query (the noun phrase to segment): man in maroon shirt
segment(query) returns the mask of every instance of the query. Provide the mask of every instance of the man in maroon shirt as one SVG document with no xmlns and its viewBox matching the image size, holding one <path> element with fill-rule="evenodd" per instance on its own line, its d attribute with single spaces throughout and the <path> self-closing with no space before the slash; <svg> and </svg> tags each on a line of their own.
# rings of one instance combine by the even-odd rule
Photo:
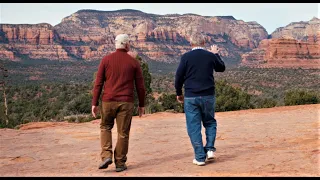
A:
<svg viewBox="0 0 320 180">
<path fill-rule="evenodd" d="M 101 152 L 102 163 L 99 165 L 99 169 L 106 169 L 112 162 L 113 151 L 112 150 L 112 133 L 111 131 L 114 125 L 114 119 L 116 119 L 118 137 L 116 146 L 114 152 L 114 157 L 117 173 L 127 169 L 126 165 L 129 141 L 129 135 L 134 105 L 134 83 L 135 83 L 139 101 L 139 117 L 141 117 L 144 112 L 145 98 L 145 90 L 144 81 L 141 68 L 138 61 L 127 53 L 130 49 L 130 44 L 128 35 L 124 34 L 120 34 L 115 39 L 116 51 L 104 57 L 101 61 L 98 70 L 93 90 L 92 109 L 92 114 L 95 118 L 98 110 L 98 101 L 103 88 L 102 99 L 101 121 L 100 125 Z"/>
</svg>

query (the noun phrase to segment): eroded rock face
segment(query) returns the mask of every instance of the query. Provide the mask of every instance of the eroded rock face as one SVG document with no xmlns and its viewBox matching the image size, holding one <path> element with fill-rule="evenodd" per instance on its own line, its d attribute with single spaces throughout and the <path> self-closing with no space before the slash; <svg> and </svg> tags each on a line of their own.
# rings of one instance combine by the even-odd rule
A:
<svg viewBox="0 0 320 180">
<path fill-rule="evenodd" d="M 318 33 L 317 37 L 310 36 L 306 41 L 301 41 L 293 39 L 287 39 L 283 38 L 279 39 L 267 39 L 261 41 L 259 47 L 255 49 L 251 52 L 242 55 L 242 66 L 261 67 L 278 67 L 315 68 L 320 68 L 320 33 Z"/>
<path fill-rule="evenodd" d="M 316 36 L 318 30 L 319 32 L 320 28 L 320 19 L 319 19 L 315 17 L 308 21 L 304 22 L 304 21 L 297 22 L 293 22 L 288 25 L 284 27 L 277 28 L 271 35 L 272 38 L 288 38 L 290 37 L 297 40 L 306 40 L 307 37 L 313 35 L 311 36 Z"/>
<path fill-rule="evenodd" d="M 0 27 L 0 31 L 1 31 L 3 35 L 2 34 L 3 39 L 0 40 L 5 41 L 6 41 L 10 44 L 11 43 L 25 43 L 29 45 L 34 45 L 41 44 L 45 45 L 52 44 L 53 42 L 53 38 L 54 34 L 53 31 L 53 27 L 49 24 L 26 25 L 25 24 L 17 25 L 1 24 Z"/>
<path fill-rule="evenodd" d="M 5 59 L 14 60 L 15 58 L 14 53 L 6 48 L 4 45 L 0 45 L 0 59 Z"/>
<path fill-rule="evenodd" d="M 181 54 L 191 49 L 189 42 L 190 34 L 197 30 L 205 33 L 208 48 L 213 43 L 218 44 L 222 49 L 222 55 L 227 58 L 238 58 L 243 52 L 256 48 L 261 40 L 268 37 L 266 30 L 256 22 L 245 22 L 241 20 L 237 20 L 231 16 L 211 17 L 188 14 L 180 15 L 176 14 L 168 15 L 161 15 L 149 14 L 134 10 L 105 11 L 85 10 L 81 10 L 65 18 L 57 25 L 53 27 L 48 24 L 26 25 L 10 25 L 2 24 L 0 27 L 0 42 L 9 46 L 16 57 L 20 54 L 24 54 L 31 58 L 64 59 L 76 59 L 74 58 L 89 60 L 100 59 L 107 53 L 115 50 L 114 43 L 114 39 L 117 34 L 124 33 L 128 34 L 132 40 L 133 50 L 139 54 L 147 56 L 149 59 L 164 62 L 178 62 Z"/>
<path fill-rule="evenodd" d="M 40 59 L 61 60 L 65 60 L 70 58 L 70 57 L 62 45 L 54 42 L 55 36 L 54 30 L 52 26 L 48 24 L 24 25 L 26 24 L 18 25 L 14 25 L 2 24 L 0 27 L 0 42 L 2 43 L 2 47 L 7 51 L 0 51 L 0 57 L 4 59 L 17 60 L 21 59 L 23 57 L 28 57 L 32 59 Z"/>
<path fill-rule="evenodd" d="M 283 28 L 278 28 L 272 35 L 272 39 L 267 39 L 260 41 L 258 48 L 253 49 L 251 52 L 242 55 L 242 60 L 241 65 L 245 66 L 260 67 L 279 67 L 312 68 L 320 68 L 320 21 L 318 18 L 314 18 L 307 22 L 290 23 L 289 25 Z"/>
</svg>

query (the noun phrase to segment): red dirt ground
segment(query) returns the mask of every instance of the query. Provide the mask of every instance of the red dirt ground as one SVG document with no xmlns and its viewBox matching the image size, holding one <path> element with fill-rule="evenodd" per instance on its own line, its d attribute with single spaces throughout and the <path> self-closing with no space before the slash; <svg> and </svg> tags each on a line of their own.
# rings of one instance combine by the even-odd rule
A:
<svg viewBox="0 0 320 180">
<path fill-rule="evenodd" d="M 194 155 L 186 129 L 185 118 L 184 114 L 162 113 L 147 115 L 141 118 L 134 117 L 132 124 L 127 165 L 129 169 L 119 173 L 115 172 L 114 164 L 110 165 L 108 169 L 102 170 L 97 169 L 100 162 L 99 120 L 79 124 L 63 122 L 59 123 L 41 122 L 23 125 L 19 130 L 7 129 L 0 129 L 0 176 L 239 176 L 320 176 L 320 138 L 319 134 L 320 126 L 320 104 L 315 105 L 307 105 L 227 112 L 216 113 L 216 118 L 218 122 L 216 146 L 217 150 L 217 159 L 203 166 L 197 166 L 192 163 Z M 117 136 L 116 126 L 113 127 L 113 144 L 115 145 Z"/>
</svg>

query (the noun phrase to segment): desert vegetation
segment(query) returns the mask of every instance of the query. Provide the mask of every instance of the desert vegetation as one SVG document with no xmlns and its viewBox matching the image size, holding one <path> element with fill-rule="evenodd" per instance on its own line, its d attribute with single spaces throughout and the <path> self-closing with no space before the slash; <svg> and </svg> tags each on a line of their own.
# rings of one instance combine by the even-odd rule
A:
<svg viewBox="0 0 320 180">
<path fill-rule="evenodd" d="M 92 89 L 98 62 L 65 62 L 61 63 L 55 62 L 32 61 L 18 62 L 1 61 L 1 65 L 8 69 L 8 77 L 6 77 L 6 97 L 8 110 L 6 115 L 5 113 L 4 98 L 0 98 L 0 127 L 14 128 L 20 124 L 38 121 L 57 121 L 84 122 L 93 120 L 91 112 Z M 240 110 L 244 109 L 267 108 L 278 106 L 282 106 L 308 104 L 315 104 L 320 102 L 319 93 L 319 70 L 305 69 L 265 69 L 243 68 L 232 68 L 223 73 L 215 73 L 216 99 L 216 112 Z M 153 113 L 167 111 L 184 113 L 183 104 L 177 103 L 174 88 L 174 72 L 155 73 L 150 67 L 148 63 L 138 56 L 135 58 L 140 62 L 145 80 L 145 85 L 147 90 L 146 109 L 146 113 Z M 138 103 L 135 92 L 135 108 Z M 137 110 L 136 108 L 133 115 L 137 115 Z M 3 96 L 3 87 L 0 92 Z"/>
</svg>

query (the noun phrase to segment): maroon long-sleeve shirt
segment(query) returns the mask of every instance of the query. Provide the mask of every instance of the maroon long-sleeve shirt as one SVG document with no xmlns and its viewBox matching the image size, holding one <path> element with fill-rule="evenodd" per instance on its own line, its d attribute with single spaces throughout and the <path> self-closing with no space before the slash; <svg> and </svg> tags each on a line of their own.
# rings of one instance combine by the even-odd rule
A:
<svg viewBox="0 0 320 180">
<path fill-rule="evenodd" d="M 116 51 L 106 56 L 101 60 L 98 70 L 93 90 L 93 94 L 92 105 L 97 106 L 99 102 L 98 102 L 103 86 L 105 91 L 103 92 L 102 101 L 107 102 L 113 101 L 120 102 L 134 102 L 134 83 L 135 83 L 139 101 L 139 107 L 144 107 L 145 103 L 145 90 L 144 81 L 140 64 L 137 60 L 130 56 L 125 49 L 117 49 Z"/>
</svg>

